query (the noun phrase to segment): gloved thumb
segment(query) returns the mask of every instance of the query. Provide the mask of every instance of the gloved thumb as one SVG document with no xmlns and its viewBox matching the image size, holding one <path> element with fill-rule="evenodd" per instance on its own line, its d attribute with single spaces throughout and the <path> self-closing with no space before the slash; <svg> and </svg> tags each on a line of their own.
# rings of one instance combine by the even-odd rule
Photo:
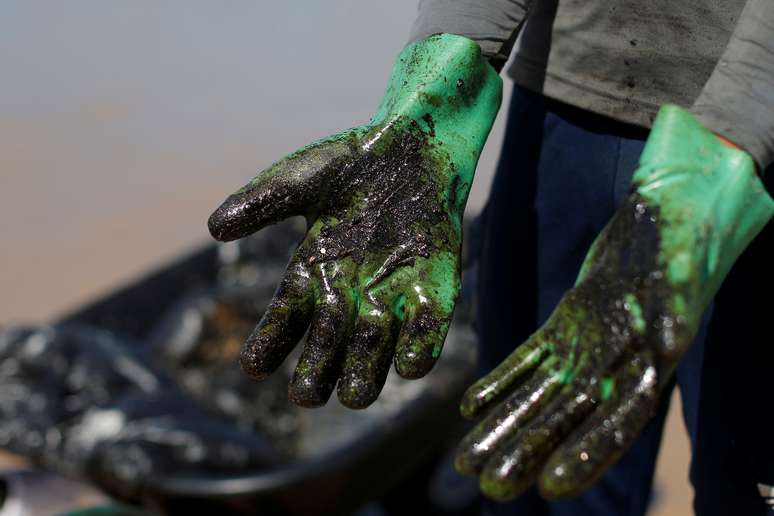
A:
<svg viewBox="0 0 774 516">
<path fill-rule="evenodd" d="M 229 241 L 244 237 L 266 226 L 295 215 L 307 215 L 315 211 L 321 201 L 337 183 L 334 178 L 353 162 L 359 148 L 355 131 L 350 130 L 311 144 L 285 157 L 257 175 L 252 181 L 230 196 L 213 212 L 208 221 L 209 230 L 214 238 L 221 241 Z"/>
</svg>

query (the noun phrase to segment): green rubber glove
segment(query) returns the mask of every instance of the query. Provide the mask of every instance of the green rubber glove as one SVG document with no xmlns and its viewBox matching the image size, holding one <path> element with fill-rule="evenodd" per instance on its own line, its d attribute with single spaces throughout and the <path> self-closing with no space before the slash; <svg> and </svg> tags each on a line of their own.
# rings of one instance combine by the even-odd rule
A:
<svg viewBox="0 0 774 516">
<path fill-rule="evenodd" d="M 275 163 L 230 197 L 210 216 L 209 227 L 214 238 L 224 241 L 240 238 L 289 216 L 304 215 L 309 229 L 291 260 L 284 277 L 266 313 L 242 349 L 241 367 L 255 379 L 264 378 L 276 369 L 309 328 L 307 340 L 289 387 L 290 399 L 303 407 L 325 405 L 337 383 L 339 401 L 351 408 L 364 408 L 378 398 L 393 359 L 399 375 L 415 379 L 428 373 L 439 355 L 450 323 L 460 283 L 461 220 L 478 159 L 501 102 L 502 81 L 474 42 L 464 37 L 444 34 L 432 36 L 406 47 L 397 58 L 385 96 L 371 122 L 313 143 Z"/>
<path fill-rule="evenodd" d="M 658 114 L 636 171 L 630 196 L 592 245 L 575 286 L 566 293 L 546 323 L 500 365 L 468 390 L 460 406 L 464 415 L 472 418 L 488 410 L 483 420 L 460 442 L 455 463 L 460 472 L 479 475 L 484 494 L 497 499 L 513 498 L 537 481 L 544 497 L 572 496 L 592 484 L 634 441 L 656 408 L 661 390 L 695 337 L 704 311 L 737 257 L 774 214 L 774 204 L 757 176 L 750 155 L 725 145 L 687 112 L 675 106 L 663 106 Z"/>
</svg>

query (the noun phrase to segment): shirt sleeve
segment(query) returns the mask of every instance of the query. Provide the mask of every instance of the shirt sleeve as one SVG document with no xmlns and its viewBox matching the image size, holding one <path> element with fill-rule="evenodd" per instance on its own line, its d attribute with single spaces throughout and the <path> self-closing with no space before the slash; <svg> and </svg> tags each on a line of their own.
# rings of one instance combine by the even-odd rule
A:
<svg viewBox="0 0 774 516">
<path fill-rule="evenodd" d="M 411 29 L 411 41 L 413 42 L 434 34 L 445 33 L 460 35 L 476 41 L 480 45 L 483 55 L 488 58 L 491 64 L 499 71 L 507 60 L 519 31 L 526 17 L 533 0 L 419 0 L 419 15 Z"/>
<path fill-rule="evenodd" d="M 748 0 L 725 50 L 691 110 L 707 128 L 723 136 L 743 148 L 752 155 L 762 171 L 774 161 L 774 0 Z"/>
</svg>

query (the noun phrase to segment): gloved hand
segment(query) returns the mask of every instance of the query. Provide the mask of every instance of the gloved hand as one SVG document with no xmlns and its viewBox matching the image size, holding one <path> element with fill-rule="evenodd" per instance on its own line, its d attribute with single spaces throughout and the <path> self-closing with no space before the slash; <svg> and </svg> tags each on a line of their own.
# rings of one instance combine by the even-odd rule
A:
<svg viewBox="0 0 774 516">
<path fill-rule="evenodd" d="M 636 438 L 655 410 L 661 390 L 697 333 L 702 314 L 736 259 L 774 213 L 774 203 L 765 191 L 749 154 L 725 145 L 684 110 L 667 105 L 659 111 L 635 174 L 631 194 L 590 248 L 574 288 L 567 292 L 545 324 L 493 371 L 468 389 L 460 407 L 465 416 L 473 417 L 488 411 L 482 422 L 463 439 L 457 451 L 456 466 L 463 473 L 480 475 L 480 487 L 486 495 L 500 500 L 515 497 L 537 480 L 544 497 L 575 495 L 599 478 Z"/>
<path fill-rule="evenodd" d="M 376 399 L 384 383 L 394 354 L 397 372 L 407 378 L 420 378 L 431 369 L 441 350 L 460 286 L 461 219 L 477 161 L 501 101 L 501 79 L 480 53 L 479 45 L 463 37 L 445 34 L 428 37 L 405 48 L 398 57 L 385 96 L 370 123 L 320 140 L 278 161 L 229 198 L 210 216 L 209 227 L 214 238 L 225 241 L 240 238 L 289 216 L 305 215 L 309 230 L 291 260 L 284 277 L 266 313 L 242 349 L 242 369 L 259 380 L 276 369 L 309 327 L 308 337 L 289 387 L 289 397 L 297 404 L 311 407 L 325 404 L 337 383 L 339 401 L 351 408 L 364 408 Z"/>
</svg>

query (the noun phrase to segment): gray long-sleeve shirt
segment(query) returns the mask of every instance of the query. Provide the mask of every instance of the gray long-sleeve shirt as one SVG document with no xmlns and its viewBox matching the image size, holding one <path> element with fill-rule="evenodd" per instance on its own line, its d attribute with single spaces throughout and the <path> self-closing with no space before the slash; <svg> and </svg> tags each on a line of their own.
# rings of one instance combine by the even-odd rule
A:
<svg viewBox="0 0 774 516">
<path fill-rule="evenodd" d="M 477 41 L 494 66 L 502 66 L 516 41 L 516 53 L 509 73 L 517 84 L 581 108 L 649 128 L 660 104 L 671 103 L 688 107 L 710 129 L 748 150 L 763 169 L 774 161 L 774 0 L 594 0 L 420 0 L 418 17 L 412 29 L 412 40 L 443 32 L 462 35 Z"/>
</svg>

